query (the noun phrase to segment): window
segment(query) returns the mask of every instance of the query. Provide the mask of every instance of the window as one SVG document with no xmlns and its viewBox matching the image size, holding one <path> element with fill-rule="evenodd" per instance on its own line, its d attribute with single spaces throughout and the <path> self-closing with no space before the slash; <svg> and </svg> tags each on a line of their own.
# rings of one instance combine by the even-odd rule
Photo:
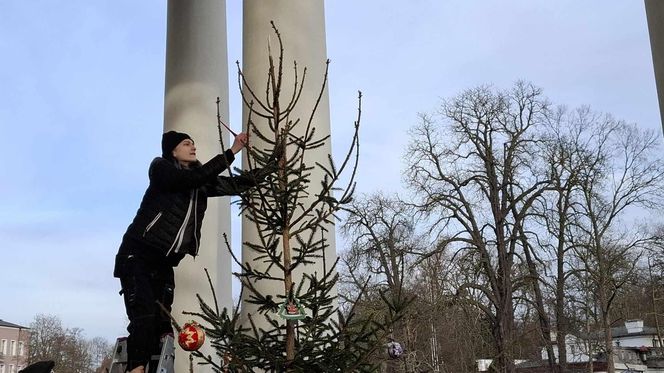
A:
<svg viewBox="0 0 664 373">
<path fill-rule="evenodd" d="M 15 373 L 15 369 L 13 368 L 15 368 L 13 364 L 9 365 L 9 373 Z"/>
<path fill-rule="evenodd" d="M 0 353 L 4 355 L 5 354 L 7 354 L 7 341 L 8 340 L 4 339 L 0 341 Z M 4 373 L 5 372 L 0 372 L 0 373 Z"/>
<path fill-rule="evenodd" d="M 654 347 L 659 347 L 659 340 L 655 338 L 652 341 L 653 348 Z"/>
<path fill-rule="evenodd" d="M 11 355 L 15 356 L 17 352 L 16 347 L 16 342 L 17 341 L 13 340 L 11 342 L 10 352 L 11 350 Z"/>
<path fill-rule="evenodd" d="M 19 344 L 19 350 L 18 354 L 19 356 L 23 356 L 25 351 L 24 350 L 24 342 L 20 341 Z"/>
<path fill-rule="evenodd" d="M 0 364 L 0 373 L 5 373 L 5 366 L 4 364 Z"/>
</svg>

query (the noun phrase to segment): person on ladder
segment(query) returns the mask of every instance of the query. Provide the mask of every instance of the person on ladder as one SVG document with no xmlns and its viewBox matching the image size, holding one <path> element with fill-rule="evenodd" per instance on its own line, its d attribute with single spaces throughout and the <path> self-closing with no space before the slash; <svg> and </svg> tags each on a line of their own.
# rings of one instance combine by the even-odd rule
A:
<svg viewBox="0 0 664 373">
<path fill-rule="evenodd" d="M 173 332 L 169 317 L 163 313 L 156 301 L 161 302 L 170 312 L 174 295 L 174 269 L 187 254 L 197 256 L 207 197 L 237 195 L 255 186 L 266 177 L 270 170 L 258 169 L 235 176 L 218 176 L 235 160 L 235 155 L 248 144 L 248 136 L 245 132 L 236 135 L 231 148 L 202 165 L 196 158 L 196 145 L 189 135 L 170 130 L 162 135 L 162 156 L 154 159 L 149 168 L 149 184 L 133 222 L 129 225 L 115 258 L 114 277 L 119 278 L 129 323 L 128 327 L 127 352 L 128 356 L 127 371 L 134 373 L 143 373 L 152 355 L 159 355 L 160 336 Z"/>
</svg>

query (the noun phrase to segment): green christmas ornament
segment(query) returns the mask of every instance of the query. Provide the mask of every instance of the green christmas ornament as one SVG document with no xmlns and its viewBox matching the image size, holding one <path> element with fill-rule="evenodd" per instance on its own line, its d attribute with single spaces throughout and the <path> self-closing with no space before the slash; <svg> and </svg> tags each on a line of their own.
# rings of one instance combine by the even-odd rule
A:
<svg viewBox="0 0 664 373">
<path fill-rule="evenodd" d="M 278 314 L 282 319 L 289 320 L 300 320 L 305 318 L 306 314 L 303 306 L 302 306 L 297 298 L 293 298 L 292 300 L 287 300 L 279 306 Z"/>
</svg>

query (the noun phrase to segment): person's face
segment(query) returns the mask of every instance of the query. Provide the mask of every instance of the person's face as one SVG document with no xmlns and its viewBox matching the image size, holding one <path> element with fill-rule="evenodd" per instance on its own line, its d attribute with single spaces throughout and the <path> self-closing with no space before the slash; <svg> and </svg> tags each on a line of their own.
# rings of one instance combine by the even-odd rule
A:
<svg viewBox="0 0 664 373">
<path fill-rule="evenodd" d="M 196 161 L 196 149 L 195 145 L 193 141 L 189 139 L 186 139 L 181 142 L 174 148 L 172 152 L 173 156 L 177 161 L 186 166 L 190 163 Z"/>
</svg>

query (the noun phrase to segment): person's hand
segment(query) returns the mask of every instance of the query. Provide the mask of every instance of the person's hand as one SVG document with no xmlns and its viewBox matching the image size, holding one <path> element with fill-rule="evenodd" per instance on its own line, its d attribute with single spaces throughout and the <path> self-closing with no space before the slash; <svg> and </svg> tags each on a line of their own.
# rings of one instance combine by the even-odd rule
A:
<svg viewBox="0 0 664 373">
<path fill-rule="evenodd" d="M 247 133 L 243 132 L 240 132 L 234 139 L 233 146 L 232 144 L 231 150 L 232 150 L 234 154 L 236 154 L 242 150 L 245 146 L 247 146 L 249 138 Z"/>
</svg>

